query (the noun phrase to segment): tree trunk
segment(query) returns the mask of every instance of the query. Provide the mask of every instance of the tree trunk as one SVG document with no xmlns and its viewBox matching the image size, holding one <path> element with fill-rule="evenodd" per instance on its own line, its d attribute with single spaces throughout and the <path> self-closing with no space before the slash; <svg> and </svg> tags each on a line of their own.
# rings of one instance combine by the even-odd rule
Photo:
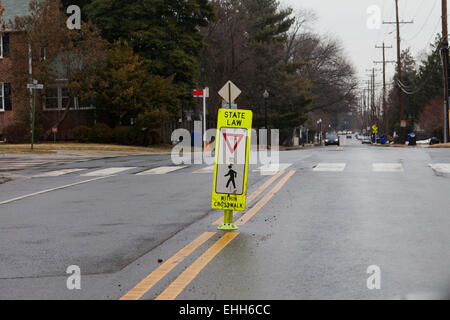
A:
<svg viewBox="0 0 450 320">
<path fill-rule="evenodd" d="M 46 141 L 47 140 L 50 139 L 52 133 L 52 129 L 54 128 L 58 128 L 59 130 L 59 127 L 66 119 L 70 111 L 71 99 L 69 98 L 65 108 L 62 116 L 51 128 L 46 131 L 44 136 Z"/>
</svg>

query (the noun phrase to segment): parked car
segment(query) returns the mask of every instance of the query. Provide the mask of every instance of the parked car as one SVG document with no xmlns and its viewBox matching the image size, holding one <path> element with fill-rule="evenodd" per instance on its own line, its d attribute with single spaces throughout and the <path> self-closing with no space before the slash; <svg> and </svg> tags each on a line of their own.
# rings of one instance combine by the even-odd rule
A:
<svg viewBox="0 0 450 320">
<path fill-rule="evenodd" d="M 432 137 L 430 140 L 429 144 L 432 145 L 439 144 L 440 142 L 440 140 L 436 137 Z"/>
<path fill-rule="evenodd" d="M 361 141 L 363 145 L 364 144 L 372 144 L 372 142 L 371 137 L 367 136 L 364 136 Z"/>
<path fill-rule="evenodd" d="M 327 134 L 326 137 L 325 142 L 325 146 L 334 145 L 340 146 L 339 145 L 339 139 L 338 135 L 334 134 Z"/>
</svg>

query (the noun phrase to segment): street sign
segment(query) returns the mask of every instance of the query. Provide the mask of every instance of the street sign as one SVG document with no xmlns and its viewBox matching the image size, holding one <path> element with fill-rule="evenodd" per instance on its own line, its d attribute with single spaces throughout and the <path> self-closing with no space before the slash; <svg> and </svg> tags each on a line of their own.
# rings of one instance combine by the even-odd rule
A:
<svg viewBox="0 0 450 320">
<path fill-rule="evenodd" d="M 45 88 L 43 86 L 43 84 L 27 84 L 27 89 L 41 89 Z"/>
<path fill-rule="evenodd" d="M 57 127 L 53 127 L 52 129 L 52 133 L 56 134 L 57 132 L 58 134 L 58 128 Z"/>
<path fill-rule="evenodd" d="M 250 144 L 252 121 L 252 112 L 248 110 L 230 109 L 219 109 L 217 129 L 216 149 L 212 198 L 212 208 L 222 210 L 245 211 L 247 186 L 248 167 Z"/>
<path fill-rule="evenodd" d="M 378 127 L 375 125 L 373 125 L 372 128 L 373 133 L 377 134 L 378 132 Z"/>
<path fill-rule="evenodd" d="M 230 104 L 223 100 L 222 101 L 222 108 L 230 109 Z M 238 109 L 238 108 L 237 104 L 231 104 L 231 109 Z"/>
<path fill-rule="evenodd" d="M 204 88 L 206 89 L 193 89 L 193 97 L 196 98 L 203 98 L 205 95 L 205 98 L 209 98 L 209 88 Z"/>
<path fill-rule="evenodd" d="M 219 94 L 227 103 L 232 104 L 235 100 L 241 93 L 241 90 L 235 85 L 230 81 L 228 81 L 222 89 L 218 92 Z"/>
<path fill-rule="evenodd" d="M 194 89 L 193 92 L 193 97 L 203 97 L 203 89 Z"/>
<path fill-rule="evenodd" d="M 401 120 L 401 128 L 406 128 L 407 124 L 406 120 Z"/>
</svg>

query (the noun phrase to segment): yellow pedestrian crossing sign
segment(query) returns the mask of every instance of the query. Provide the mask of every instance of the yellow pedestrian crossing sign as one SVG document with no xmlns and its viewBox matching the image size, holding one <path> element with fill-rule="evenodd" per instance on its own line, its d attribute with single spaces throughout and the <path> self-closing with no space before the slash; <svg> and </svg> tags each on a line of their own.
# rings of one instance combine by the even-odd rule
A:
<svg viewBox="0 0 450 320">
<path fill-rule="evenodd" d="M 227 109 L 219 109 L 216 140 L 214 175 L 211 206 L 214 209 L 240 211 L 245 211 L 247 186 L 249 153 L 251 140 L 252 114 L 251 110 Z"/>
<path fill-rule="evenodd" d="M 378 132 L 378 127 L 375 125 L 373 125 L 372 128 L 373 133 L 377 134 Z"/>
</svg>

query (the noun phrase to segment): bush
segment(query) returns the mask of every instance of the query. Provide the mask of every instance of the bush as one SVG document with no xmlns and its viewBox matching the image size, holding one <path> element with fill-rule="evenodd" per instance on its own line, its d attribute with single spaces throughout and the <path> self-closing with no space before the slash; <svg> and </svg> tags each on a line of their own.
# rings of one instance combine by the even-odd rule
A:
<svg viewBox="0 0 450 320">
<path fill-rule="evenodd" d="M 151 145 L 157 145 L 162 143 L 162 141 L 161 137 L 159 133 L 155 131 L 152 131 L 148 133 L 149 140 L 148 144 Z"/>
<path fill-rule="evenodd" d="M 131 127 L 123 126 L 118 126 L 113 129 L 113 134 L 112 132 L 113 140 L 114 142 L 120 144 L 125 145 L 130 144 L 129 136 L 130 130 Z"/>
<path fill-rule="evenodd" d="M 142 146 L 145 145 L 146 139 L 146 132 L 145 132 L 140 129 L 136 127 L 131 127 L 129 131 L 129 136 L 128 134 L 129 140 L 129 144 L 134 145 Z"/>
<path fill-rule="evenodd" d="M 89 139 L 91 131 L 91 128 L 90 128 L 86 126 L 78 126 L 73 129 L 73 134 L 74 138 L 76 141 L 81 143 L 85 143 L 90 141 Z"/>
<path fill-rule="evenodd" d="M 113 130 L 105 124 L 101 123 L 96 125 L 91 129 L 89 136 L 89 141 L 91 142 L 104 143 L 108 143 L 112 142 L 113 138 Z"/>
<path fill-rule="evenodd" d="M 25 124 L 21 122 L 16 122 L 14 123 L 9 125 L 3 129 L 3 135 L 7 143 L 15 144 L 16 143 L 22 143 L 30 141 L 31 137 L 31 135 L 30 128 Z"/>
<path fill-rule="evenodd" d="M 104 124 L 99 124 L 92 128 L 84 126 L 79 126 L 73 129 L 73 135 L 78 142 L 86 142 L 109 143 L 111 142 L 123 145 L 134 145 L 145 146 L 153 144 L 159 144 L 161 140 L 160 136 L 157 132 L 151 131 L 144 131 L 137 127 L 125 126 L 119 126 L 112 129 Z"/>
</svg>

